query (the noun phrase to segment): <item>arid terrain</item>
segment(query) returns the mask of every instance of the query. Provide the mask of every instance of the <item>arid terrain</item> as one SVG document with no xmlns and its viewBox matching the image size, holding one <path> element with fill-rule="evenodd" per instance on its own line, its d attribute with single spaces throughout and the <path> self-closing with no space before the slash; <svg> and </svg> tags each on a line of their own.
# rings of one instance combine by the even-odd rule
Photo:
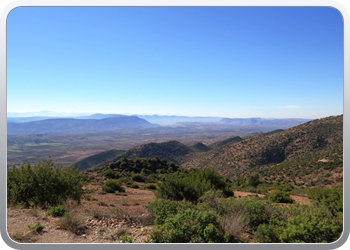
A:
<svg viewBox="0 0 350 250">
<path fill-rule="evenodd" d="M 8 208 L 7 217 L 7 226 L 9 235 L 15 242 L 44 243 L 123 243 L 123 236 L 126 239 L 131 239 L 133 243 L 143 243 L 150 242 L 150 235 L 156 226 L 152 224 L 150 216 L 145 207 L 148 203 L 156 199 L 154 191 L 130 188 L 125 187 L 125 193 L 117 195 L 108 193 L 106 194 L 101 194 L 101 185 L 97 184 L 93 185 L 90 184 L 83 187 L 85 191 L 85 197 L 78 206 L 72 202 L 68 202 L 64 205 L 76 214 L 75 215 L 80 221 L 81 231 L 74 233 L 60 228 L 59 223 L 60 218 L 56 218 L 47 214 L 47 210 L 36 208 L 27 208 L 27 209 L 12 207 Z M 264 197 L 265 195 L 241 191 L 234 191 L 236 200 L 245 197 L 255 196 Z M 310 200 L 304 196 L 290 195 L 299 204 L 310 205 Z M 37 223 L 44 226 L 44 229 L 39 233 L 31 231 L 28 227 Z M 246 234 L 241 236 L 246 238 L 247 242 L 253 242 L 251 235 Z M 137 183 L 141 188 L 143 183 Z"/>
<path fill-rule="evenodd" d="M 343 210 L 343 116 L 335 116 L 312 121 L 286 130 L 278 130 L 242 137 L 235 135 L 205 142 L 193 142 L 185 144 L 175 140 L 144 143 L 125 151 L 112 149 L 87 157 L 75 164 L 83 168 L 68 167 L 56 164 L 53 157 L 33 165 L 27 163 L 20 167 L 8 168 L 7 180 L 8 196 L 7 224 L 9 236 L 16 242 L 59 243 L 124 243 L 223 242 L 233 243 L 272 242 L 334 242 L 342 232 Z"/>
</svg>

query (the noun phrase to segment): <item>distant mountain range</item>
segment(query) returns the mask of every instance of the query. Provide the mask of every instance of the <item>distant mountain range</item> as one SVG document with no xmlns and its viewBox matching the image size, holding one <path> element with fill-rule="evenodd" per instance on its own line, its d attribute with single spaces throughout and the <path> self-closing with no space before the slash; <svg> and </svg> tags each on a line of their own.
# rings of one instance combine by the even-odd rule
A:
<svg viewBox="0 0 350 250">
<path fill-rule="evenodd" d="M 310 119 L 291 118 L 283 119 L 265 119 L 261 118 L 257 117 L 259 118 L 224 118 L 220 120 L 220 123 L 233 125 L 234 126 L 262 126 L 271 127 L 288 128 L 296 126 L 304 123 L 310 121 Z"/>
<path fill-rule="evenodd" d="M 178 122 L 219 122 L 223 117 L 194 117 L 180 116 L 176 116 L 144 115 L 132 115 L 148 121 L 148 122 L 153 123 L 164 126 L 170 125 L 174 124 Z M 32 121 L 36 121 L 50 119 L 64 119 L 68 118 L 83 119 L 101 119 L 108 118 L 123 117 L 127 117 L 127 115 L 115 114 L 106 114 L 96 113 L 96 114 L 80 116 L 69 117 L 55 116 L 42 116 L 18 117 L 19 116 L 12 117 L 10 115 L 7 119 L 7 123 L 19 123 Z"/>
<path fill-rule="evenodd" d="M 229 129 L 236 125 L 238 131 L 242 127 L 255 127 L 259 132 L 262 128 L 266 130 L 284 129 L 299 125 L 310 120 L 308 119 L 277 119 L 255 118 L 232 118 L 210 117 L 197 117 L 175 116 L 141 115 L 129 116 L 117 114 L 97 114 L 82 116 L 71 118 L 67 118 L 47 116 L 19 117 L 7 117 L 8 131 L 8 135 L 25 134 L 34 134 L 71 133 L 79 133 L 102 132 L 121 130 L 127 129 L 132 130 L 136 129 L 153 128 L 159 126 L 166 126 L 181 127 L 195 129 L 212 129 L 219 126 L 222 128 L 226 126 Z"/>
<path fill-rule="evenodd" d="M 86 133 L 128 130 L 148 128 L 157 127 L 158 125 L 151 123 L 143 119 L 133 116 L 123 116 L 119 117 L 108 118 L 98 119 L 85 119 L 63 118 L 58 118 L 35 121 L 26 122 L 18 123 L 7 123 L 7 135 L 26 134 L 52 134 L 56 133 L 61 134 L 68 133 Z"/>
</svg>

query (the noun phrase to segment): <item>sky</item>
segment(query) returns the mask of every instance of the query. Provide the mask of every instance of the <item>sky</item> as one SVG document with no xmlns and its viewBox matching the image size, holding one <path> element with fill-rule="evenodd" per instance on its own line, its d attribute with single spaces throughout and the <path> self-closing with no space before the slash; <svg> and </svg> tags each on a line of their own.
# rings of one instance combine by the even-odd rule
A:
<svg viewBox="0 0 350 250">
<path fill-rule="evenodd" d="M 97 113 L 204 116 L 239 118 L 255 117 L 272 118 L 320 118 L 343 113 L 343 18 L 336 9 L 325 7 L 128 7 L 19 7 L 10 13 L 7 20 L 7 112 L 17 113 L 49 111 L 53 113 Z"/>
</svg>

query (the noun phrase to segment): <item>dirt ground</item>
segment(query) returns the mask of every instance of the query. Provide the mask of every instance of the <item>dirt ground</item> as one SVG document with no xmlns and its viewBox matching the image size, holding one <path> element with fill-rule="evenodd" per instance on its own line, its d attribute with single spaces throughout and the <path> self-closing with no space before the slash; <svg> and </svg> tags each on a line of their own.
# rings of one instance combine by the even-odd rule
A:
<svg viewBox="0 0 350 250">
<path fill-rule="evenodd" d="M 149 238 L 154 226 L 150 226 L 150 218 L 145 206 L 156 198 L 153 192 L 149 190 L 137 189 L 125 187 L 125 193 L 111 194 L 112 193 L 101 194 L 101 185 L 94 185 L 90 184 L 83 187 L 85 191 L 81 204 L 77 206 L 71 202 L 64 205 L 74 213 L 80 224 L 79 230 L 75 233 L 62 229 L 60 225 L 61 217 L 54 217 L 47 215 L 47 210 L 36 208 L 31 208 L 27 209 L 10 207 L 7 211 L 7 227 L 10 238 L 17 242 L 40 243 L 121 243 L 130 240 L 134 243 L 141 243 L 150 242 Z M 306 197 L 291 195 L 292 198 L 298 203 L 310 205 L 310 200 Z M 248 196 L 255 196 L 256 194 L 247 192 L 237 191 L 233 191 L 237 199 Z M 29 228 L 37 223 L 45 227 L 39 234 Z M 265 195 L 257 194 L 260 198 Z M 138 183 L 139 187 L 144 184 Z"/>
<path fill-rule="evenodd" d="M 66 230 L 62 230 L 59 222 L 61 218 L 54 217 L 47 215 L 47 210 L 38 209 L 32 208 L 28 209 L 8 207 L 7 214 L 7 227 L 10 238 L 17 242 L 46 243 L 117 243 L 131 239 L 135 243 L 147 242 L 153 226 L 147 226 L 148 213 L 145 208 L 147 204 L 155 199 L 154 193 L 149 190 L 136 189 L 125 187 L 125 193 L 113 194 L 109 193 L 105 194 L 101 194 L 101 186 L 97 185 L 88 185 L 83 188 L 86 189 L 86 193 L 79 206 L 72 203 L 65 204 L 75 215 L 81 225 L 81 229 L 77 233 L 73 233 Z M 34 225 L 39 222 L 45 228 L 39 233 L 31 231 L 29 227 Z M 141 186 L 143 184 L 137 183 Z"/>
</svg>

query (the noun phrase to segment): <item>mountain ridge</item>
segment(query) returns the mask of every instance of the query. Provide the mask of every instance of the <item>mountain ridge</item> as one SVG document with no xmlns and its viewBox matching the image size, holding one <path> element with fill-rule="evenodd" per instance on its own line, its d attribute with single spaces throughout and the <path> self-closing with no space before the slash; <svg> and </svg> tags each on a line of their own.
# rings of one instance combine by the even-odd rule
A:
<svg viewBox="0 0 350 250">
<path fill-rule="evenodd" d="M 134 116 L 128 117 L 115 117 L 100 119 L 87 119 L 65 118 L 60 118 L 48 119 L 37 121 L 33 121 L 21 123 L 7 123 L 7 135 L 26 134 L 42 134 L 65 133 L 90 133 L 104 131 L 110 131 L 134 129 L 157 127 L 159 125 L 152 124 L 145 120 Z"/>
</svg>

